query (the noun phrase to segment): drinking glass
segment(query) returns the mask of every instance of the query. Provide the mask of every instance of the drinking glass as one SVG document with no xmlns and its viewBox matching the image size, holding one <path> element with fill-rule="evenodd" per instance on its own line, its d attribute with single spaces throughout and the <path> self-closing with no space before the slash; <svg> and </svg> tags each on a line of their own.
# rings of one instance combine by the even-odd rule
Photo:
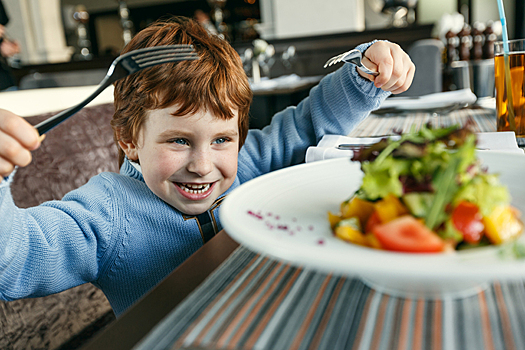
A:
<svg viewBox="0 0 525 350">
<path fill-rule="evenodd" d="M 504 55 L 504 49 L 503 42 L 496 42 L 494 63 L 495 67 L 495 89 L 496 103 L 497 125 L 497 131 L 515 131 L 518 144 L 521 147 L 525 146 L 525 89 L 524 85 L 525 65 L 525 39 L 509 40 L 509 50 L 508 55 Z"/>
</svg>

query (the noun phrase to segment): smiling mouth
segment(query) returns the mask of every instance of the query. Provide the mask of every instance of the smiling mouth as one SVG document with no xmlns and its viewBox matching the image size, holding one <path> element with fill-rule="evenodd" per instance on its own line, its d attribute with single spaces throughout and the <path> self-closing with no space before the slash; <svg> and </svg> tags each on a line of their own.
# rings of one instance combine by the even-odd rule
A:
<svg viewBox="0 0 525 350">
<path fill-rule="evenodd" d="M 194 194 L 201 194 L 207 192 L 210 188 L 211 184 L 210 183 L 204 184 L 200 184 L 180 183 L 176 183 L 179 188 L 180 188 L 187 193 Z"/>
</svg>

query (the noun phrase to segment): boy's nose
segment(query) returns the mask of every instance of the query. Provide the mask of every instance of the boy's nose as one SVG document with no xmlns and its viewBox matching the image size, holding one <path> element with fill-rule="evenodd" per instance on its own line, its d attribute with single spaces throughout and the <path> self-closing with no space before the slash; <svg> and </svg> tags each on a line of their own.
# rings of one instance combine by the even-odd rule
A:
<svg viewBox="0 0 525 350">
<path fill-rule="evenodd" d="M 196 174 L 202 177 L 210 173 L 213 169 L 213 164 L 210 155 L 208 151 L 202 150 L 204 151 L 196 151 L 192 153 L 192 158 L 187 167 L 188 171 Z"/>
</svg>

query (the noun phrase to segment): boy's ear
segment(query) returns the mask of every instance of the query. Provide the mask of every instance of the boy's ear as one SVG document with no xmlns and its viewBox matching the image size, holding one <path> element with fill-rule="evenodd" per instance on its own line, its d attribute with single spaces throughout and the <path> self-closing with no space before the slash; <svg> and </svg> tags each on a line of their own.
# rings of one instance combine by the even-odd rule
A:
<svg viewBox="0 0 525 350">
<path fill-rule="evenodd" d="M 138 160 L 138 155 L 137 148 L 134 142 L 130 140 L 128 141 L 120 139 L 118 141 L 119 146 L 126 155 L 129 160 L 136 161 Z"/>
</svg>

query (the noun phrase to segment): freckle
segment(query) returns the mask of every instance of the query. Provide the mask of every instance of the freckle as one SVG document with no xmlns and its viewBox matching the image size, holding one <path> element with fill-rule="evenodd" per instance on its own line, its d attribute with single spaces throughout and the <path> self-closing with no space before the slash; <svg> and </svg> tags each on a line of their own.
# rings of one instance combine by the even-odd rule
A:
<svg viewBox="0 0 525 350">
<path fill-rule="evenodd" d="M 269 212 L 268 211 L 267 216 L 272 216 L 272 214 L 273 213 Z"/>
<path fill-rule="evenodd" d="M 301 225 L 300 227 L 299 225 L 296 229 L 297 231 L 301 231 L 302 229 Z"/>
<path fill-rule="evenodd" d="M 314 230 L 314 226 L 312 225 L 311 225 L 307 228 L 311 231 Z"/>
<path fill-rule="evenodd" d="M 289 231 L 289 235 L 293 235 L 296 233 L 293 231 Z"/>
<path fill-rule="evenodd" d="M 280 219 L 280 216 L 275 216 L 275 219 L 278 220 Z"/>
<path fill-rule="evenodd" d="M 325 241 L 323 239 L 319 239 L 317 242 L 318 245 L 324 245 Z"/>
</svg>

